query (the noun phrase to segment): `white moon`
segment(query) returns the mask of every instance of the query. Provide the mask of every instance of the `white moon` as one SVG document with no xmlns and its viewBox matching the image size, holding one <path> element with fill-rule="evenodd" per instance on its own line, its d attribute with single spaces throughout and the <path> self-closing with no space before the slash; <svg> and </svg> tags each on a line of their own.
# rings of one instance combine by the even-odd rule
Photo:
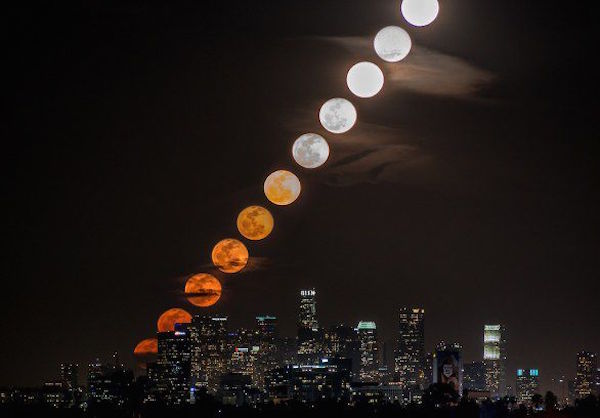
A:
<svg viewBox="0 0 600 418">
<path fill-rule="evenodd" d="M 319 116 L 320 121 L 323 127 L 330 132 L 338 134 L 345 133 L 353 127 L 357 119 L 357 113 L 355 108 L 350 101 L 343 98 L 332 98 L 323 104 L 320 109 Z"/>
<path fill-rule="evenodd" d="M 401 11 L 405 19 L 414 26 L 419 26 L 419 27 L 428 25 L 435 20 L 439 11 L 439 4 L 437 0 L 403 0 L 401 6 Z"/>
<path fill-rule="evenodd" d="M 330 150 L 327 141 L 320 135 L 312 133 L 308 133 L 297 138 L 293 145 L 292 150 L 293 157 L 299 165 L 305 168 L 315 168 L 321 166 L 328 158 Z"/>
<path fill-rule="evenodd" d="M 375 37 L 374 42 L 374 47 L 377 54 L 380 58 L 388 62 L 397 62 L 405 58 L 408 54 L 412 45 L 411 39 L 408 33 L 403 29 L 397 26 L 387 26 L 379 31 Z"/>
<path fill-rule="evenodd" d="M 370 62 L 359 62 L 352 67 L 348 72 L 347 77 L 347 84 L 352 93 L 359 97 L 364 98 L 372 97 L 378 93 L 383 86 L 384 78 L 382 71 L 378 66 Z"/>
</svg>

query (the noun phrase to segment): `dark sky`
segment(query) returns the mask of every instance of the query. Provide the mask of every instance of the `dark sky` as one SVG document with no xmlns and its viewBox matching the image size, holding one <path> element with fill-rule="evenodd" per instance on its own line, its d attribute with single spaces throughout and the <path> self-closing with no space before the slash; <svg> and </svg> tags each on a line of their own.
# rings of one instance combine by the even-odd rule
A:
<svg viewBox="0 0 600 418">
<path fill-rule="evenodd" d="M 153 335 L 158 314 L 170 307 L 192 308 L 180 295 L 186 274 L 207 270 L 211 247 L 222 237 L 237 236 L 234 221 L 239 210 L 250 204 L 267 204 L 275 216 L 276 230 L 265 242 L 248 243 L 253 265 L 243 274 L 223 277 L 224 296 L 213 312 L 229 313 L 233 326 L 250 325 L 258 312 L 278 315 L 284 334 L 294 334 L 298 289 L 316 286 L 321 324 L 375 319 L 384 341 L 395 337 L 397 309 L 404 304 L 425 306 L 427 349 L 441 339 L 462 341 L 467 361 L 481 358 L 482 324 L 495 321 L 508 325 L 510 368 L 536 366 L 545 378 L 574 372 L 575 353 L 582 349 L 600 351 L 600 238 L 600 158 L 595 23 L 586 2 L 443 0 L 437 21 L 423 29 L 408 27 L 399 15 L 399 1 L 380 0 L 190 1 L 141 1 L 133 2 L 81 1 L 79 5 L 38 6 L 11 11 L 8 94 L 14 112 L 4 130 L 5 209 L 3 278 L 0 357 L 0 384 L 35 384 L 54 377 L 59 361 L 87 362 L 118 349 L 126 358 L 139 340 Z M 367 59 L 382 64 L 368 44 L 378 29 L 391 23 L 406 27 L 414 41 L 413 53 L 402 63 L 382 66 L 387 80 L 382 93 L 371 99 L 353 99 L 345 84 L 345 73 L 354 62 Z M 359 122 L 349 135 L 332 137 L 321 129 L 315 115 L 321 103 L 333 96 L 347 96 L 358 106 Z M 276 168 L 292 168 L 304 183 L 301 199 L 289 207 L 272 207 L 262 195 L 263 178 Z M 330 140 L 332 155 L 326 166 L 310 172 L 295 165 L 289 153 L 293 140 L 304 132 L 320 132 Z"/>
</svg>

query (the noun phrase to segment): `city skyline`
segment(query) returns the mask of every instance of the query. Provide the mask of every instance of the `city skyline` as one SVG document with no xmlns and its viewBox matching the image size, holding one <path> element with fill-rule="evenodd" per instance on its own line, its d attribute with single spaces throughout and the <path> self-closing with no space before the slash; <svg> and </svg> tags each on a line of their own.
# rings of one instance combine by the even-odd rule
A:
<svg viewBox="0 0 600 418">
<path fill-rule="evenodd" d="M 274 315 L 284 335 L 297 335 L 297 289 L 319 289 L 318 324 L 325 327 L 343 322 L 353 329 L 362 321 L 373 322 L 389 360 L 396 345 L 400 307 L 421 307 L 426 311 L 425 356 L 442 340 L 462 343 L 461 356 L 468 362 L 482 358 L 482 327 L 495 324 L 507 326 L 507 375 L 512 381 L 517 368 L 539 368 L 541 381 L 572 375 L 575 352 L 600 352 L 598 289 L 599 217 L 596 111 L 595 72 L 587 63 L 594 25 L 584 6 L 566 8 L 561 2 L 546 2 L 543 8 L 512 0 L 492 2 L 469 0 L 445 1 L 434 23 L 424 28 L 411 25 L 399 10 L 399 0 L 377 2 L 297 0 L 256 5 L 241 1 L 204 5 L 186 0 L 181 4 L 88 3 L 15 7 L 11 36 L 9 97 L 15 111 L 8 124 L 14 149 L 6 152 L 7 205 L 4 279 L 2 328 L 11 341 L 0 346 L 0 385 L 31 386 L 52 377 L 60 361 L 84 364 L 118 350 L 127 366 L 133 364 L 132 351 L 138 342 L 154 336 L 157 317 L 170 308 L 184 308 L 194 315 L 224 313 L 233 328 L 254 327 L 256 315 Z M 385 25 L 402 25 L 412 40 L 411 52 L 395 65 L 382 58 L 373 39 Z M 359 115 L 349 133 L 337 134 L 324 125 L 318 108 L 334 96 L 350 99 Z M 301 182 L 291 206 L 282 208 L 262 184 L 273 173 L 290 169 Z M 385 81 L 372 92 L 359 91 L 345 76 L 363 60 L 376 62 Z M 294 143 L 307 131 L 326 139 L 330 148 L 316 160 L 303 159 Z M 271 214 L 265 230 L 253 228 L 251 204 L 267 207 Z M 240 264 L 222 260 L 230 236 L 242 256 L 246 247 L 251 255 Z M 557 51 L 568 51 L 568 59 L 556 59 Z"/>
<path fill-rule="evenodd" d="M 318 309 L 319 295 L 318 289 L 311 287 L 297 291 L 296 335 L 281 334 L 281 317 L 265 312 L 255 316 L 251 326 L 239 328 L 231 325 L 231 317 L 221 312 L 195 314 L 190 323 L 175 324 L 175 330 L 170 332 L 157 332 L 159 354 L 156 365 L 167 364 L 171 361 L 161 357 L 160 353 L 173 352 L 177 359 L 187 359 L 189 366 L 177 380 L 161 390 L 171 393 L 183 390 L 178 397 L 189 396 L 189 387 L 216 392 L 222 375 L 227 369 L 215 363 L 226 346 L 235 348 L 240 369 L 235 366 L 237 360 L 231 359 L 233 370 L 244 373 L 245 355 L 250 355 L 254 333 L 272 338 L 293 338 L 294 363 L 308 365 L 318 364 L 321 359 L 337 355 L 348 356 L 355 363 L 352 367 L 354 380 L 364 382 L 403 382 L 410 389 L 398 399 L 407 402 L 420 401 L 423 389 L 436 381 L 436 359 L 431 354 L 457 349 L 460 354 L 460 385 L 466 389 L 487 392 L 493 395 L 512 394 L 519 402 L 530 401 L 532 393 L 544 393 L 549 390 L 560 392 L 555 380 L 565 378 L 573 382 L 573 389 L 580 397 L 597 392 L 600 379 L 596 353 L 584 350 L 577 353 L 576 363 L 571 370 L 560 376 L 548 375 L 535 364 L 535 369 L 510 368 L 505 365 L 496 367 L 490 360 L 512 358 L 507 352 L 507 328 L 502 324 L 481 326 L 480 358 L 464 357 L 464 346 L 461 342 L 447 343 L 448 339 L 429 336 L 437 342 L 431 347 L 425 345 L 426 327 L 426 309 L 419 307 L 402 307 L 398 309 L 397 335 L 392 358 L 386 358 L 383 349 L 389 342 L 377 337 L 377 322 L 370 320 L 359 320 L 355 326 L 344 323 L 324 324 L 320 322 Z M 328 351 L 329 343 L 342 348 L 329 333 L 337 333 L 341 326 L 355 333 L 355 357 L 345 351 Z M 77 380 L 77 370 L 73 371 L 74 362 L 60 363 L 59 380 L 71 387 Z M 145 354 L 129 365 L 137 375 L 152 375 L 144 363 L 150 359 Z M 190 354 L 183 354 L 186 350 L 182 339 L 187 335 L 194 348 L 187 348 Z M 120 357 L 113 350 L 111 363 L 122 364 Z M 87 366 L 90 374 L 92 365 L 98 362 L 97 368 L 103 367 L 96 357 Z M 481 385 L 477 385 L 470 377 L 476 377 L 480 374 Z M 209 352 L 207 360 L 201 360 L 198 355 Z M 313 333 L 306 337 L 303 330 L 307 327 Z M 388 377 L 384 379 L 379 371 L 384 368 Z M 266 368 L 261 374 L 259 380 L 265 379 Z M 311 340 L 308 346 L 304 345 L 303 338 Z M 481 371 L 471 369 L 480 363 Z M 273 350 L 269 356 L 278 357 Z M 263 337 L 259 337 L 262 351 Z M 78 384 L 87 383 L 80 378 Z"/>
</svg>

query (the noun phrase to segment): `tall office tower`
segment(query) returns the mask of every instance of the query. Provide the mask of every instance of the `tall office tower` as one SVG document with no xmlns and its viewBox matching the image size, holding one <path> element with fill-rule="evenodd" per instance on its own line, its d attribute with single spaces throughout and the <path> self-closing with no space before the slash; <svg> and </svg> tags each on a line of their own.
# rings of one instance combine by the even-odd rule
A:
<svg viewBox="0 0 600 418">
<path fill-rule="evenodd" d="M 485 365 L 483 361 L 474 361 L 469 363 L 465 363 L 463 369 L 463 389 L 470 391 L 485 391 L 486 386 L 485 375 Z"/>
<path fill-rule="evenodd" d="M 121 360 L 119 353 L 116 351 L 114 351 L 112 355 L 112 364 L 111 366 L 115 369 L 113 370 L 125 369 L 125 365 L 124 364 Z"/>
<path fill-rule="evenodd" d="M 134 380 L 133 371 L 125 369 L 114 355 L 112 363 L 103 363 L 98 359 L 88 364 L 88 373 L 87 377 L 88 391 L 88 402 L 92 403 L 96 402 L 109 403 L 113 405 L 121 406 L 125 404 L 127 395 L 130 390 Z"/>
<path fill-rule="evenodd" d="M 492 397 L 503 397 L 506 393 L 506 376 L 505 376 L 507 356 L 506 351 L 506 330 L 504 326 L 500 325 L 484 325 L 484 333 L 483 337 L 484 347 L 483 357 L 486 370 L 485 381 L 486 379 L 486 389 Z"/>
<path fill-rule="evenodd" d="M 60 363 L 60 374 L 59 378 L 63 388 L 69 390 L 75 390 L 78 386 L 78 380 L 79 368 L 78 364 L 74 363 Z"/>
<path fill-rule="evenodd" d="M 597 369 L 597 354 L 585 351 L 582 351 L 577 353 L 576 372 L 574 390 L 576 398 L 582 399 L 590 395 L 594 394 L 595 384 Z"/>
<path fill-rule="evenodd" d="M 515 388 L 516 390 L 516 399 L 518 403 L 529 405 L 534 394 L 539 392 L 539 369 L 517 369 L 516 384 Z"/>
<path fill-rule="evenodd" d="M 435 360 L 433 364 L 433 379 L 434 383 L 449 384 L 456 392 L 460 396 L 462 396 L 463 384 L 463 372 L 462 345 L 459 343 L 447 343 L 442 341 L 436 346 Z"/>
<path fill-rule="evenodd" d="M 424 309 L 420 308 L 405 307 L 400 309 L 399 318 L 399 331 L 394 370 L 397 380 L 401 385 L 405 392 L 405 401 L 411 402 L 419 400 L 422 389 L 425 379 L 424 363 L 425 359 L 424 322 Z"/>
<path fill-rule="evenodd" d="M 352 359 L 353 365 L 358 371 L 359 357 L 359 343 L 357 333 L 353 327 L 342 324 L 340 324 L 323 330 L 324 345 L 324 355 L 327 357 L 340 357 Z"/>
<path fill-rule="evenodd" d="M 280 366 L 290 365 L 299 363 L 298 356 L 298 345 L 297 336 L 291 337 L 281 337 L 276 340 L 277 350 L 277 361 Z"/>
<path fill-rule="evenodd" d="M 189 332 L 185 324 L 176 324 L 174 331 L 157 333 L 158 345 L 157 365 L 159 369 L 158 383 L 157 387 L 159 396 L 161 400 L 170 405 L 182 405 L 190 402 L 191 376 L 191 344 Z"/>
<path fill-rule="evenodd" d="M 70 407 L 75 405 L 79 394 L 78 376 L 79 368 L 78 364 L 74 363 L 61 363 L 59 371 L 59 381 L 58 381 L 61 391 L 62 401 L 63 405 Z"/>
<path fill-rule="evenodd" d="M 191 383 L 193 387 L 197 389 L 204 388 L 212 393 L 216 393 L 221 375 L 226 372 L 226 366 L 230 356 L 230 352 L 228 348 L 227 333 L 227 317 L 218 315 L 195 315 L 187 327 L 189 334 L 191 346 Z"/>
<path fill-rule="evenodd" d="M 259 347 L 256 360 L 255 370 L 253 378 L 255 385 L 261 389 L 264 388 L 264 379 L 268 371 L 280 367 L 283 363 L 281 355 L 278 351 L 277 328 L 277 319 L 275 316 L 263 315 L 256 317 L 257 325 L 257 343 Z"/>
<path fill-rule="evenodd" d="M 360 321 L 355 330 L 358 336 L 360 361 L 359 366 L 359 380 L 363 382 L 378 382 L 379 380 L 378 372 L 379 366 L 378 355 L 377 331 L 375 322 L 369 321 Z"/>
<path fill-rule="evenodd" d="M 275 352 L 273 338 L 268 335 L 262 335 L 259 329 L 250 329 L 240 328 L 228 334 L 229 354 L 230 352 L 227 368 L 227 372 L 247 376 L 254 385 L 262 389 L 264 385 L 264 375 L 268 369 L 276 367 L 274 356 Z"/>
<path fill-rule="evenodd" d="M 428 388 L 434 382 L 433 373 L 433 365 L 435 361 L 436 357 L 435 355 L 435 351 L 431 352 L 426 352 L 425 357 L 423 371 L 424 371 L 423 388 Z"/>
<path fill-rule="evenodd" d="M 349 391 L 351 379 L 351 367 L 349 359 L 336 359 L 322 358 L 317 364 L 309 365 L 290 365 L 270 371 L 266 379 L 266 390 L 267 398 L 275 404 L 288 401 L 292 399 L 303 404 L 312 404 L 326 400 L 343 401 L 347 402 L 349 398 Z"/>
<path fill-rule="evenodd" d="M 255 377 L 256 366 L 258 355 L 260 348 L 259 346 L 236 346 L 232 352 L 227 372 L 230 372 L 248 376 L 256 385 L 258 383 Z"/>
<path fill-rule="evenodd" d="M 306 289 L 300 291 L 300 298 L 299 321 L 299 327 L 313 329 L 315 330 L 318 329 L 318 323 L 316 313 L 316 289 Z"/>
<path fill-rule="evenodd" d="M 600 397 L 600 366 L 599 364 L 596 368 L 595 379 L 595 389 L 594 394 L 595 392 L 596 397 Z"/>
<path fill-rule="evenodd" d="M 88 389 L 87 387 L 88 396 L 92 402 L 99 401 L 108 400 L 108 394 L 104 394 L 104 388 L 102 387 L 103 379 L 104 375 L 107 374 L 107 367 L 101 362 L 99 358 L 97 358 L 88 364 L 87 383 Z"/>
<path fill-rule="evenodd" d="M 256 316 L 256 321 L 258 333 L 261 339 L 274 339 L 277 335 L 277 319 L 275 316 L 265 315 Z"/>
<path fill-rule="evenodd" d="M 298 323 L 298 361 L 302 364 L 312 364 L 317 362 L 323 351 L 322 336 L 318 326 L 316 311 L 316 291 L 313 289 L 300 290 L 300 299 Z"/>
</svg>

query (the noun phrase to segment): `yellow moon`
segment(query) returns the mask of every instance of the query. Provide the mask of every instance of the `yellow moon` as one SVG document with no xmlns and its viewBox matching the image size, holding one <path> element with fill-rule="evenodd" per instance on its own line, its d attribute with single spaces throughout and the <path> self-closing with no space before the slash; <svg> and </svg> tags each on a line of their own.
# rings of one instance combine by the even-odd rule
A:
<svg viewBox="0 0 600 418">
<path fill-rule="evenodd" d="M 230 238 L 219 241 L 212 250 L 212 260 L 215 266 L 219 268 L 222 272 L 229 273 L 234 273 L 238 272 L 244 268 L 248 262 L 249 254 L 247 249 L 241 241 L 235 239 Z"/>
<path fill-rule="evenodd" d="M 252 240 L 259 240 L 263 239 L 269 235 L 273 229 L 274 225 L 274 219 L 270 212 L 264 207 L 253 205 L 255 206 L 250 206 L 242 210 L 237 217 L 237 227 L 240 233 L 246 238 Z"/>
<path fill-rule="evenodd" d="M 222 291 L 222 287 L 218 279 L 211 275 L 206 273 L 199 273 L 190 277 L 185 284 L 185 295 L 190 303 L 199 307 L 208 307 L 214 305 L 220 298 Z"/>
<path fill-rule="evenodd" d="M 264 192 L 267 198 L 273 203 L 277 205 L 288 205 L 294 202 L 298 197 L 300 195 L 301 187 L 299 179 L 292 173 L 286 170 L 279 170 L 270 174 L 266 179 L 264 183 Z"/>
</svg>

